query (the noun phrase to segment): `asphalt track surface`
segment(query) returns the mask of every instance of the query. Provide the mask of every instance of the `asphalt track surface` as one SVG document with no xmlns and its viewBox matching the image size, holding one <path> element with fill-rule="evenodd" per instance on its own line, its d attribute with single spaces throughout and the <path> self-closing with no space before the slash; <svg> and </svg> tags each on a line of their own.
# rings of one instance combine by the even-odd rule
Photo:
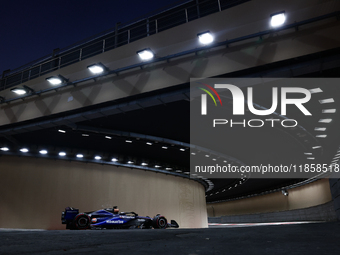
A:
<svg viewBox="0 0 340 255">
<path fill-rule="evenodd" d="M 0 230 L 0 254 L 100 254 L 182 254 L 192 255 L 199 254 L 251 254 L 291 254 L 340 254 L 340 221 L 331 223 L 320 223 L 285 225 L 251 226 L 245 227 L 226 227 L 203 229 L 191 229 L 141 230 L 137 229 L 125 230 L 96 230 L 74 231 L 68 230 L 34 231 Z"/>
</svg>

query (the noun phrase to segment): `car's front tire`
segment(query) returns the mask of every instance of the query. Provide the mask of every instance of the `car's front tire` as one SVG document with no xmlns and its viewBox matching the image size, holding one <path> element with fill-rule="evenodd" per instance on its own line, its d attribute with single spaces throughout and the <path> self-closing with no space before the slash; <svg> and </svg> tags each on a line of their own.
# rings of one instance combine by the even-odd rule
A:
<svg viewBox="0 0 340 255">
<path fill-rule="evenodd" d="M 167 223 L 167 219 L 165 217 L 158 214 L 159 215 L 156 215 L 153 219 L 152 224 L 153 228 L 158 229 L 163 229 L 167 228 L 168 224 Z"/>
</svg>

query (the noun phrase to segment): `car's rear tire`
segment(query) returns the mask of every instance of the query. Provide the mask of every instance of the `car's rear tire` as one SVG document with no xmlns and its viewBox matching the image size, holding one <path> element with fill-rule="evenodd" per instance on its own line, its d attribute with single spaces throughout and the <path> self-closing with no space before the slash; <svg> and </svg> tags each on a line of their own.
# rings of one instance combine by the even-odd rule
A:
<svg viewBox="0 0 340 255">
<path fill-rule="evenodd" d="M 74 224 L 75 228 L 81 230 L 88 229 L 90 226 L 91 221 L 89 216 L 87 214 L 83 213 L 81 213 L 76 216 L 74 220 Z"/>
<path fill-rule="evenodd" d="M 152 227 L 156 229 L 163 229 L 167 228 L 168 224 L 167 225 L 167 220 L 164 216 L 158 215 L 156 215 L 153 219 L 152 223 Z"/>
</svg>

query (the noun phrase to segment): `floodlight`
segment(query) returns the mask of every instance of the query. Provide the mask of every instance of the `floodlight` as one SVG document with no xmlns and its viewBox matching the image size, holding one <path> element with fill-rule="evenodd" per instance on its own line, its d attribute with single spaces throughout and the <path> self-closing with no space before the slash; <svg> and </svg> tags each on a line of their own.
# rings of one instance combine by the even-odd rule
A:
<svg viewBox="0 0 340 255">
<path fill-rule="evenodd" d="M 46 150 L 40 150 L 39 153 L 43 155 L 45 155 L 49 152 Z"/>
<path fill-rule="evenodd" d="M 93 64 L 86 67 L 94 74 L 99 74 L 105 72 L 103 71 L 107 71 L 107 67 L 100 63 L 95 63 L 97 64 Z"/>
<path fill-rule="evenodd" d="M 59 152 L 59 156 L 63 157 L 67 155 L 66 154 L 65 152 Z"/>
<path fill-rule="evenodd" d="M 20 148 L 20 152 L 26 153 L 30 151 L 26 148 L 22 148 L 21 150 Z"/>
<path fill-rule="evenodd" d="M 207 31 L 197 34 L 198 38 L 199 38 L 199 42 L 205 45 L 207 45 L 213 42 L 214 40 L 214 38 L 210 32 L 211 31 Z"/>
<path fill-rule="evenodd" d="M 9 151 L 9 148 L 7 147 L 4 147 L 0 148 L 1 151 Z"/>
<path fill-rule="evenodd" d="M 152 49 L 146 48 L 145 49 L 138 51 L 137 52 L 137 53 L 142 60 L 150 60 L 154 57 L 154 53 L 150 50 Z"/>
<path fill-rule="evenodd" d="M 285 22 L 286 18 L 285 16 L 285 12 L 283 11 L 279 12 L 269 15 L 271 16 L 271 20 L 270 22 L 272 27 L 277 27 L 282 26 Z"/>
<path fill-rule="evenodd" d="M 19 95 L 24 95 L 30 93 L 34 93 L 34 90 L 31 88 L 25 85 L 24 84 L 22 88 L 18 87 L 12 88 L 11 91 Z"/>
<path fill-rule="evenodd" d="M 47 81 L 51 83 L 51 84 L 55 86 L 55 85 L 59 85 L 63 83 L 66 83 L 68 80 L 64 77 L 60 75 L 56 75 L 58 76 L 53 76 L 46 78 Z"/>
<path fill-rule="evenodd" d="M 97 160 L 101 160 L 102 159 L 101 156 L 95 156 L 96 161 Z"/>
</svg>

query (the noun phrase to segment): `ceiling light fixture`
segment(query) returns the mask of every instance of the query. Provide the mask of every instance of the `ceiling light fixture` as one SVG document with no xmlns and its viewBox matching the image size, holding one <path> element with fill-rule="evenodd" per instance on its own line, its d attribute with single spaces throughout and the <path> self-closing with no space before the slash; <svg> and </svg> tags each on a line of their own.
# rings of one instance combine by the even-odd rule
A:
<svg viewBox="0 0 340 255">
<path fill-rule="evenodd" d="M 141 59 L 146 61 L 149 60 L 150 60 L 154 58 L 154 54 L 151 50 L 150 48 L 145 48 L 145 49 L 138 51 L 137 52 L 137 53 Z"/>
<path fill-rule="evenodd" d="M 94 74 L 100 74 L 104 72 L 104 71 L 108 71 L 108 68 L 104 65 L 101 63 L 95 63 L 97 64 L 93 64 L 86 67 L 90 70 L 88 71 L 92 72 Z"/>
<path fill-rule="evenodd" d="M 207 31 L 197 34 L 197 36 L 199 40 L 200 43 L 206 45 L 211 44 L 214 40 L 214 38 L 210 32 L 211 31 Z"/>
<path fill-rule="evenodd" d="M 13 88 L 10 90 L 18 95 L 21 95 L 30 94 L 28 93 L 33 94 L 35 91 L 33 89 L 25 85 L 24 84 L 22 88 L 15 87 L 17 88 Z"/>
<path fill-rule="evenodd" d="M 58 85 L 65 83 L 69 82 L 68 81 L 68 79 L 67 79 L 61 75 L 56 75 L 58 76 L 52 76 L 45 79 L 50 83 L 50 84 L 55 86 Z"/>
<path fill-rule="evenodd" d="M 272 27 L 277 27 L 282 26 L 285 22 L 286 19 L 285 12 L 283 11 L 279 12 L 277 12 L 270 15 L 271 19 L 270 23 Z"/>
</svg>

